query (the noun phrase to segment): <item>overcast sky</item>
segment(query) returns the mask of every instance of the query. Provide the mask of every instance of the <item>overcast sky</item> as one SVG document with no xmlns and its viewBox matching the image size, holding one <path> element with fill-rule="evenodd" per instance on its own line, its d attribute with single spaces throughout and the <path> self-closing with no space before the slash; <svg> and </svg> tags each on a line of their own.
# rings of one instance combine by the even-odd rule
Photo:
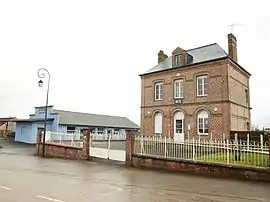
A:
<svg viewBox="0 0 270 202">
<path fill-rule="evenodd" d="M 227 51 L 227 34 L 231 31 L 230 25 L 235 24 L 233 31 L 238 40 L 238 53 L 239 63 L 252 74 L 250 82 L 251 92 L 252 118 L 253 123 L 262 125 L 270 122 L 270 97 L 269 84 L 270 62 L 269 56 L 270 36 L 270 16 L 267 1 L 241 1 L 229 0 L 223 1 L 191 0 L 187 1 L 173 0 L 164 1 L 158 0 L 100 0 L 96 1 L 86 0 L 73 1 L 67 0 L 0 0 L 0 117 L 7 116 L 15 116 L 19 118 L 27 118 L 29 114 L 34 112 L 34 106 L 45 105 L 45 89 L 38 88 L 37 69 L 46 68 L 51 72 L 51 89 L 48 102 L 58 109 L 113 115 L 126 116 L 138 124 L 140 123 L 140 79 L 138 75 L 157 65 L 157 54 L 160 49 L 169 55 L 178 46 L 184 49 L 188 49 L 217 42 Z"/>
</svg>

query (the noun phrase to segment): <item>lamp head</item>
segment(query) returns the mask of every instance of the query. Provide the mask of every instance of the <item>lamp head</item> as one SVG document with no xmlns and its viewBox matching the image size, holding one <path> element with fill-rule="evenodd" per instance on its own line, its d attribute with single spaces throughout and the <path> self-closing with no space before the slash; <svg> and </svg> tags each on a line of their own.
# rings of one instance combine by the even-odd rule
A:
<svg viewBox="0 0 270 202">
<path fill-rule="evenodd" d="M 39 88 L 40 87 L 43 87 L 43 81 L 41 79 L 38 83 Z"/>
</svg>

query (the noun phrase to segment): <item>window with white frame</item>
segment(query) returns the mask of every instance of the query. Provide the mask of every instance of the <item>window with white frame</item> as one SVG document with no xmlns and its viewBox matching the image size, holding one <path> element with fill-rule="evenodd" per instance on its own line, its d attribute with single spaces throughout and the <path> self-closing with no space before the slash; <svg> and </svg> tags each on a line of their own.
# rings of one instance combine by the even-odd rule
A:
<svg viewBox="0 0 270 202">
<path fill-rule="evenodd" d="M 44 107 L 40 108 L 39 108 L 36 110 L 40 113 L 44 113 L 46 110 L 46 108 Z"/>
<path fill-rule="evenodd" d="M 208 93 L 208 89 L 207 76 L 205 75 L 203 76 L 201 76 L 197 77 L 197 95 L 200 96 L 206 96 Z"/>
<path fill-rule="evenodd" d="M 178 79 L 180 80 L 175 80 L 174 83 L 174 97 L 175 99 L 179 98 L 183 98 L 184 96 L 184 83 L 183 79 Z"/>
<path fill-rule="evenodd" d="M 97 128 L 97 134 L 103 134 L 104 132 L 104 128 Z"/>
<path fill-rule="evenodd" d="M 70 133 L 75 133 L 76 129 L 75 127 L 71 126 L 67 126 L 67 132 Z"/>
<path fill-rule="evenodd" d="M 175 58 L 176 62 L 176 66 L 181 66 L 182 63 L 182 59 L 181 55 L 176 55 Z"/>
<path fill-rule="evenodd" d="M 161 94 L 163 94 L 162 89 L 162 83 L 156 83 L 155 86 L 155 100 L 162 100 L 163 95 Z"/>
<path fill-rule="evenodd" d="M 206 110 L 202 110 L 198 112 L 197 117 L 197 122 L 198 134 L 203 134 L 207 135 L 209 131 L 208 128 L 209 124 L 208 123 L 208 112 Z"/>
<path fill-rule="evenodd" d="M 155 117 L 154 121 L 155 121 L 154 125 L 155 129 L 154 127 L 155 132 L 154 130 L 155 135 L 161 135 L 162 133 L 162 114 L 160 112 L 156 112 L 158 113 L 155 113 Z"/>
</svg>

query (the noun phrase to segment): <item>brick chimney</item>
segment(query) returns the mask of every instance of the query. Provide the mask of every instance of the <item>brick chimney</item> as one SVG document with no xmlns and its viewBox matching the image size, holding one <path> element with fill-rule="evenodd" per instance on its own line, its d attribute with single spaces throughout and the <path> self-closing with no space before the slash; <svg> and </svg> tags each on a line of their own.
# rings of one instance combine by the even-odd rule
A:
<svg viewBox="0 0 270 202">
<path fill-rule="evenodd" d="M 164 53 L 161 49 L 158 54 L 158 63 L 162 62 L 168 58 L 169 57 L 165 54 Z"/>
<path fill-rule="evenodd" d="M 236 62 L 237 62 L 237 40 L 235 36 L 231 33 L 229 34 L 228 35 L 228 53 L 231 58 Z"/>
</svg>

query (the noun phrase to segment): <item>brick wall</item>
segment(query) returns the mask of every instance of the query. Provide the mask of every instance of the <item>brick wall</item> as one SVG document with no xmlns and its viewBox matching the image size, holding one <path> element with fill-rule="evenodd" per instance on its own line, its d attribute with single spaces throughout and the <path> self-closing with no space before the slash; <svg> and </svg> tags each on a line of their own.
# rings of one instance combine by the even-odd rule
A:
<svg viewBox="0 0 270 202">
<path fill-rule="evenodd" d="M 79 147 L 50 143 L 46 143 L 45 146 L 45 157 L 51 157 L 69 159 L 77 160 L 80 159 L 84 160 L 88 160 L 91 158 L 90 153 L 90 147 L 91 143 L 90 134 L 91 130 L 90 129 L 86 132 L 84 132 L 84 134 L 83 147 Z M 42 141 L 43 135 L 42 133 L 39 133 L 37 137 L 36 151 L 36 155 L 41 156 L 42 156 L 43 150 L 43 145 Z"/>
<path fill-rule="evenodd" d="M 48 157 L 60 158 L 76 160 L 83 159 L 83 160 L 88 159 L 89 159 L 84 148 L 75 147 L 64 145 L 54 144 L 46 143 L 45 150 L 45 156 Z M 40 156 L 42 153 L 42 143 L 38 143 L 40 144 L 39 151 Z"/>
<path fill-rule="evenodd" d="M 231 63 L 228 59 L 222 60 L 195 65 L 183 68 L 177 68 L 163 72 L 159 72 L 141 77 L 141 133 L 148 136 L 154 135 L 154 116 L 157 111 L 163 112 L 163 134 L 168 135 L 168 130 L 171 130 L 170 134 L 173 135 L 173 116 L 177 109 L 185 113 L 185 126 L 184 130 L 186 135 L 188 124 L 191 126 L 190 136 L 197 136 L 197 112 L 201 109 L 206 109 L 209 113 L 209 131 L 212 131 L 213 137 L 221 137 L 223 133 L 228 137 L 231 130 L 236 128 L 239 130 L 246 130 L 246 123 L 248 120 L 250 124 L 250 111 L 244 99 L 243 93 L 245 94 L 244 88 L 249 89 L 249 76 L 238 67 Z M 175 79 L 184 79 L 184 96 L 183 103 L 179 104 L 174 104 L 173 93 L 173 85 Z M 197 97 L 196 89 L 197 77 L 201 75 L 208 75 L 208 95 L 205 97 Z M 154 101 L 154 85 L 158 82 L 163 82 L 163 100 L 159 101 Z M 213 111 L 215 107 L 218 111 Z"/>
<path fill-rule="evenodd" d="M 270 182 L 270 169 L 253 169 L 244 167 L 230 166 L 226 166 L 212 163 L 210 164 L 198 162 L 197 163 L 181 160 L 169 160 L 162 157 L 158 158 L 154 157 L 149 157 L 141 156 L 133 154 L 132 159 L 132 167 L 143 168 L 172 171 L 183 172 L 198 174 L 208 174 L 212 176 L 230 178 L 253 180 L 263 181 Z"/>
<path fill-rule="evenodd" d="M 231 63 L 228 65 L 229 85 L 229 100 L 231 101 L 230 105 L 231 121 L 230 119 L 231 125 L 231 130 L 234 131 L 241 131 L 250 130 L 251 123 L 250 110 L 250 101 L 249 82 L 249 78 L 242 73 L 240 69 L 235 66 L 235 65 Z M 246 99 L 246 95 L 245 90 L 249 91 L 248 92 L 248 96 Z M 249 129 L 248 126 L 247 121 L 249 124 Z"/>
<path fill-rule="evenodd" d="M 240 166 L 228 166 L 216 163 L 212 163 L 194 162 L 186 160 L 182 160 L 170 159 L 162 157 L 146 156 L 135 154 L 134 153 L 135 134 L 132 132 L 127 133 L 126 152 L 126 166 L 129 167 L 144 168 L 170 171 L 203 174 L 208 174 L 212 176 L 231 178 L 243 179 L 250 180 L 254 180 L 270 182 L 270 152 L 269 155 L 269 168 L 252 168 Z M 270 149 L 270 137 L 268 138 L 269 144 L 269 151 Z"/>
<path fill-rule="evenodd" d="M 125 165 L 128 167 L 132 166 L 132 155 L 134 152 L 135 135 L 135 132 L 131 131 L 126 131 L 126 145 L 125 143 L 126 149 L 125 147 L 126 154 L 126 158 Z"/>
<path fill-rule="evenodd" d="M 172 136 L 174 131 L 174 125 L 173 116 L 177 109 L 185 113 L 184 123 L 185 121 L 184 128 L 185 134 L 187 137 L 188 123 L 191 127 L 191 131 L 188 132 L 190 136 L 197 136 L 197 112 L 201 109 L 206 109 L 209 113 L 209 131 L 212 131 L 213 135 L 220 137 L 224 133 L 229 136 L 229 116 L 228 118 L 229 104 L 225 102 L 228 95 L 227 86 L 228 82 L 227 69 L 227 64 L 226 60 L 222 60 L 205 64 L 197 65 L 181 69 L 172 70 L 167 72 L 153 74 L 148 76 L 142 77 L 142 97 L 141 120 L 141 130 L 144 135 L 154 135 L 154 116 L 156 111 L 161 111 L 163 115 L 163 134 L 169 135 L 168 134 L 169 129 Z M 197 76 L 201 75 L 208 75 L 209 79 L 208 84 L 210 90 L 207 97 L 197 97 L 196 90 Z M 173 97 L 173 83 L 176 78 L 184 79 L 184 97 L 183 104 L 175 104 Z M 162 101 L 154 101 L 154 86 L 157 81 L 161 81 L 165 84 L 163 86 L 164 97 Z M 180 77 L 176 75 L 180 73 Z M 217 107 L 217 111 L 213 110 Z"/>
</svg>

